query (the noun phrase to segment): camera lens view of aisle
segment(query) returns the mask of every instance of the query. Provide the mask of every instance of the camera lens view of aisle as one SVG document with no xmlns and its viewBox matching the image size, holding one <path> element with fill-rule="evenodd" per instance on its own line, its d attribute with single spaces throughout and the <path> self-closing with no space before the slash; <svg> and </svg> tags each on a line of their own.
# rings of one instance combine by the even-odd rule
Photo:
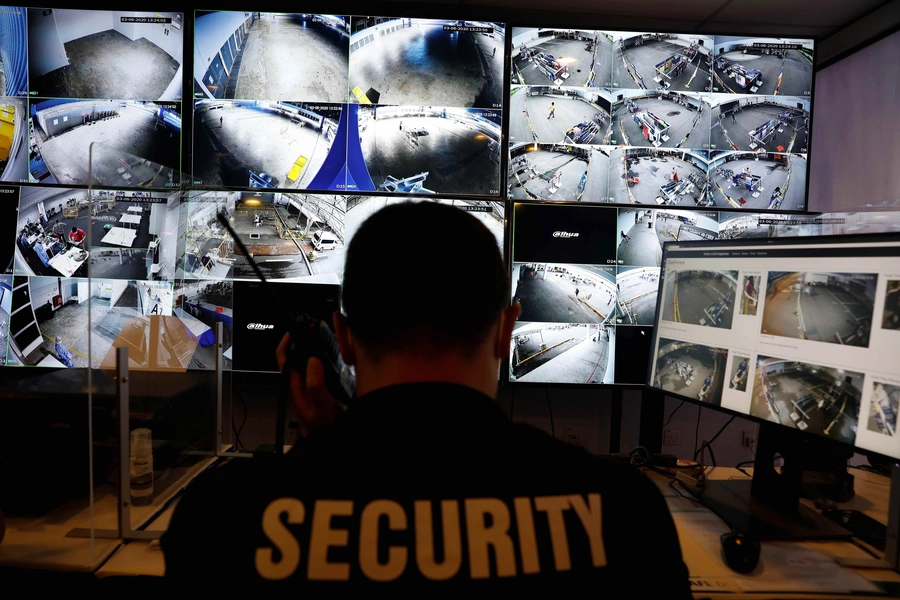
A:
<svg viewBox="0 0 900 600">
<path fill-rule="evenodd" d="M 612 152 L 611 162 L 615 166 L 610 178 L 609 194 L 617 203 L 633 203 L 655 205 L 661 204 L 687 206 L 706 205 L 708 201 L 705 194 L 707 175 L 705 168 L 675 156 L 659 154 L 639 155 L 640 151 L 617 149 Z M 678 176 L 678 183 L 673 178 L 673 168 Z"/>
<path fill-rule="evenodd" d="M 472 124 L 465 123 L 456 118 L 437 116 L 410 116 L 373 119 L 360 109 L 360 141 L 366 165 L 375 187 L 396 180 L 402 180 L 427 173 L 427 178 L 421 182 L 423 187 L 436 192 L 493 195 L 499 191 L 499 142 Z"/>
<path fill-rule="evenodd" d="M 266 173 L 272 177 L 271 184 L 281 188 L 303 188 L 312 180 L 327 157 L 332 141 L 323 136 L 323 129 L 296 121 L 275 107 L 243 106 L 236 103 L 224 103 L 224 107 L 195 113 L 194 177 L 209 186 L 248 187 L 251 170 L 257 174 Z M 299 156 L 308 159 L 299 176 L 293 181 L 288 178 Z M 323 114 L 327 119 L 339 119 L 339 110 Z"/>
<path fill-rule="evenodd" d="M 750 415 L 805 431 L 822 435 L 848 443 L 854 443 L 861 401 L 861 393 L 864 377 L 862 373 L 762 356 L 758 356 L 750 409 Z"/>
<path fill-rule="evenodd" d="M 623 230 L 626 236 L 623 240 L 620 232 L 617 254 L 618 264 L 623 265 L 642 265 L 659 267 L 661 263 L 662 245 L 668 239 L 672 239 L 671 235 L 664 235 L 666 227 L 664 219 L 656 219 L 655 223 L 652 215 L 645 214 L 649 211 L 639 211 L 638 220 L 627 230 Z M 632 214 L 631 211 L 620 211 Z"/>
<path fill-rule="evenodd" d="M 776 94 L 788 96 L 810 96 L 811 90 L 813 66 L 811 59 L 797 50 L 786 50 L 784 58 L 772 54 L 768 55 L 751 52 L 745 53 L 740 50 L 720 53 L 718 43 L 725 38 L 716 37 L 717 47 L 716 60 L 725 59 L 727 66 L 722 70 L 716 65 L 713 70 L 719 79 L 714 78 L 713 92 L 748 94 L 769 95 Z M 735 82 L 734 75 L 728 70 L 735 65 L 761 72 L 762 83 L 755 92 L 745 88 Z"/>
<path fill-rule="evenodd" d="M 727 350 L 684 342 L 660 339 L 658 355 L 656 363 L 655 384 L 662 389 L 704 401 L 716 405 L 720 404 L 727 358 Z"/>
<path fill-rule="evenodd" d="M 347 34 L 323 22 L 314 15 L 255 13 L 259 16 L 253 21 L 242 48 L 235 56 L 235 66 L 232 70 L 222 98 L 282 100 L 302 99 L 308 102 L 342 102 L 346 96 L 345 90 L 349 40 Z M 202 16 L 197 23 L 198 33 L 203 22 Z"/>
<path fill-rule="evenodd" d="M 33 145 L 37 147 L 37 152 L 33 152 L 30 166 L 32 178 L 43 182 L 76 185 L 89 185 L 89 156 L 86 150 L 93 142 L 93 183 L 109 186 L 136 187 L 164 187 L 177 182 L 177 168 L 180 158 L 180 128 L 160 121 L 158 106 L 131 102 L 95 101 L 78 101 L 55 104 L 52 100 L 31 107 L 38 110 L 32 119 Z M 70 127 L 54 133 L 52 121 L 57 120 L 56 112 L 78 113 L 77 121 L 69 116 Z M 89 117 L 82 123 L 81 110 Z M 109 113 L 106 117 L 99 118 L 100 113 Z"/>
<path fill-rule="evenodd" d="M 857 346 L 868 347 L 873 312 L 876 275 L 825 273 L 769 272 L 761 333 L 771 335 Z"/>
<path fill-rule="evenodd" d="M 632 325 L 653 325 L 655 317 L 658 291 L 659 268 L 643 267 L 625 268 L 619 267 L 616 281 L 619 289 L 618 296 L 618 303 L 617 322 Z"/>
<path fill-rule="evenodd" d="M 666 277 L 666 289 L 662 307 L 664 320 L 674 322 L 730 329 L 733 321 L 737 271 L 669 271 Z"/>
<path fill-rule="evenodd" d="M 591 104 L 578 96 L 538 95 L 532 96 L 528 95 L 528 88 L 516 88 L 511 91 L 510 102 L 510 142 L 531 143 L 535 141 L 542 143 L 573 143 L 567 140 L 567 133 L 580 124 L 590 121 L 599 125 L 600 131 L 588 142 L 593 145 L 602 144 L 608 121 L 605 113 L 597 106 Z M 599 113 L 603 119 L 602 123 L 594 119 Z"/>
<path fill-rule="evenodd" d="M 604 329 L 596 325 L 557 325 L 534 323 L 527 323 L 520 326 L 513 334 L 513 347 L 511 361 L 512 379 L 522 382 L 551 383 L 608 383 L 606 374 L 613 364 L 610 355 L 614 337 L 614 328 L 608 327 Z"/>
<path fill-rule="evenodd" d="M 762 149 L 768 152 L 784 152 L 805 153 L 808 148 L 808 113 L 801 108 L 759 102 L 759 104 L 747 106 L 722 113 L 720 105 L 712 108 L 710 141 L 710 148 L 723 150 L 734 149 L 746 151 Z M 757 129 L 771 121 L 775 121 L 765 137 L 765 143 L 760 144 L 761 137 L 751 138 L 751 131 L 758 135 Z M 781 102 L 788 103 L 790 99 L 779 97 L 773 97 Z M 729 105 L 734 105 L 733 97 L 725 97 L 732 101 Z M 800 99 L 804 103 L 808 105 L 809 101 Z"/>
<path fill-rule="evenodd" d="M 611 268 L 537 265 L 527 264 L 514 264 L 513 271 L 515 277 L 513 294 L 522 306 L 521 321 L 531 321 L 575 323 L 601 323 L 613 312 L 615 305 L 615 277 Z M 551 270 L 565 268 L 565 272 Z"/>
<path fill-rule="evenodd" d="M 650 98 L 638 98 L 633 101 L 637 108 L 629 110 L 629 102 L 618 103 L 614 111 L 611 142 L 640 147 L 653 147 L 707 149 L 709 142 L 709 106 L 694 97 L 685 99 L 686 106 L 661 96 Z M 655 144 L 644 135 L 650 135 L 648 125 L 652 125 L 658 129 L 667 131 Z"/>
<path fill-rule="evenodd" d="M 637 84 L 629 73 L 630 66 L 646 87 L 654 89 L 660 85 L 668 84 L 670 91 L 709 92 L 711 85 L 711 76 L 705 53 L 697 49 L 693 53 L 689 47 L 691 42 L 696 43 L 697 39 L 688 36 L 679 44 L 664 40 L 650 40 L 621 49 L 616 49 L 616 57 L 613 63 L 613 82 L 621 88 L 638 88 Z M 657 70 L 657 65 L 676 55 L 681 55 L 687 61 L 678 70 L 678 74 L 669 73 L 670 77 L 663 77 Z M 711 38 L 705 38 L 704 45 L 712 52 Z M 661 83 L 656 83 L 655 78 L 661 78 Z M 692 58 L 686 58 L 693 54 Z"/>
<path fill-rule="evenodd" d="M 372 89 L 380 95 L 377 100 L 369 99 L 372 103 L 402 105 L 429 105 L 491 108 L 500 106 L 502 101 L 503 63 L 504 50 L 503 37 L 498 33 L 489 34 L 464 31 L 443 31 L 443 25 L 452 22 L 409 19 L 396 20 L 399 28 L 392 32 L 381 28 L 380 32 L 373 27 L 354 32 L 351 45 L 373 34 L 374 39 L 352 52 L 350 59 L 350 90 L 357 88 L 364 93 Z M 350 94 L 350 102 L 357 102 L 355 94 Z M 356 28 L 354 18 L 352 24 Z"/>
<path fill-rule="evenodd" d="M 568 77 L 562 83 L 566 86 L 585 86 L 590 78 L 592 59 L 594 63 L 594 86 L 598 87 L 607 85 L 611 68 L 613 52 L 612 45 L 606 37 L 598 32 L 580 32 L 587 34 L 594 34 L 597 44 L 585 39 L 567 39 L 563 37 L 555 37 L 536 44 L 529 43 L 528 47 L 536 52 L 551 56 L 561 65 L 567 66 Z M 525 58 L 520 53 L 513 60 L 515 69 L 520 77 L 513 82 L 531 85 L 545 85 L 551 83 L 546 72 L 533 59 Z M 514 28 L 514 36 L 518 36 L 525 32 L 525 28 Z M 557 32 L 557 35 L 577 35 L 579 32 Z M 514 55 L 518 52 L 518 48 L 513 48 Z"/>
<path fill-rule="evenodd" d="M 587 181 L 588 162 L 578 156 L 565 152 L 539 150 L 526 153 L 512 160 L 510 167 L 511 197 L 517 199 L 535 199 L 578 200 L 581 196 L 580 184 Z"/>
<path fill-rule="evenodd" d="M 807 160 L 803 155 L 790 154 L 765 154 L 760 158 L 750 158 L 753 153 L 742 153 L 740 158 L 728 161 L 717 160 L 714 155 L 710 165 L 709 176 L 709 193 L 716 206 L 755 209 L 805 210 Z M 781 200 L 774 196 L 776 187 L 781 194 Z M 751 178 L 739 178 L 748 170 Z"/>
</svg>

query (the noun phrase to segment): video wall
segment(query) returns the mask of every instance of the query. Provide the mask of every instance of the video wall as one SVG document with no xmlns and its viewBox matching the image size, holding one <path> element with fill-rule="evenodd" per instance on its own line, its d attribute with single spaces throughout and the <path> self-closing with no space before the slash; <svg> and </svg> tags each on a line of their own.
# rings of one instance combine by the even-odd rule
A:
<svg viewBox="0 0 900 600">
<path fill-rule="evenodd" d="M 174 12 L 7 7 L 0 7 L 0 260 L 5 268 L 0 278 L 0 361 L 13 365 L 66 367 L 109 364 L 111 350 L 125 338 L 132 348 L 144 348 L 155 334 L 146 323 L 156 315 L 165 323 L 169 368 L 213 368 L 213 330 L 224 324 L 226 369 L 267 370 L 245 348 L 271 324 L 255 300 L 263 297 L 251 261 L 292 299 L 317 298 L 313 311 L 330 307 L 342 278 L 344 250 L 363 220 L 383 205 L 406 200 L 447 202 L 476 216 L 491 229 L 503 251 L 509 207 L 506 200 L 567 200 L 573 204 L 557 207 L 521 206 L 518 236 L 510 259 L 515 297 L 523 304 L 522 322 L 540 333 L 518 332 L 520 366 L 511 371 L 513 381 L 577 381 L 584 374 L 546 375 L 528 351 L 548 326 L 576 327 L 600 348 L 587 382 L 641 383 L 646 376 L 643 361 L 614 359 L 648 354 L 662 242 L 671 239 L 777 236 L 857 226 L 776 214 L 805 209 L 813 45 L 809 40 L 716 37 L 514 27 L 495 22 L 429 18 L 213 10 Z M 594 221 L 606 242 L 581 246 L 567 233 Z M 550 222 L 559 236 L 538 244 Z M 508 127 L 509 144 L 501 149 L 502 128 Z M 219 219 L 224 215 L 244 249 Z M 634 208 L 589 207 L 610 202 Z"/>
<path fill-rule="evenodd" d="M 806 211 L 807 173 L 814 49 L 813 40 L 795 39 L 512 27 L 511 62 L 508 197 L 520 200 L 553 200 L 625 203 L 703 208 Z"/>
</svg>

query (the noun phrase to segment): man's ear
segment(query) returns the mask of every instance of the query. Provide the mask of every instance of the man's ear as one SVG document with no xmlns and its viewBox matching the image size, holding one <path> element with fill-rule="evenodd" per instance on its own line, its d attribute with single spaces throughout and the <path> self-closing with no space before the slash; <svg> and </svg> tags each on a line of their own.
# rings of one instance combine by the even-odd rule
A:
<svg viewBox="0 0 900 600">
<path fill-rule="evenodd" d="M 515 303 L 501 311 L 497 335 L 494 352 L 495 352 L 495 357 L 502 360 L 508 356 L 512 331 L 521 312 L 521 304 Z"/>
<path fill-rule="evenodd" d="M 346 317 L 339 311 L 333 312 L 333 323 L 336 336 L 341 356 L 346 365 L 356 365 L 356 349 L 354 348 L 353 339 Z"/>
</svg>

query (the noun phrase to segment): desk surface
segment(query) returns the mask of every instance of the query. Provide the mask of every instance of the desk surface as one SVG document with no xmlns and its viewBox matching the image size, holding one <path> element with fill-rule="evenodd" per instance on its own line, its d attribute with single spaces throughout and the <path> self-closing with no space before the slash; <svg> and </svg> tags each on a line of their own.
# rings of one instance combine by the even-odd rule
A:
<svg viewBox="0 0 900 600">
<path fill-rule="evenodd" d="M 137 214 L 123 213 L 119 221 L 130 224 L 138 224 L 141 222 L 142 216 Z"/>
<path fill-rule="evenodd" d="M 86 253 L 84 258 L 77 261 L 74 257 L 82 253 L 81 248 L 70 248 L 67 252 L 56 255 L 48 261 L 51 266 L 65 277 L 72 276 L 87 259 L 89 255 Z"/>
<path fill-rule="evenodd" d="M 663 492 L 677 528 L 685 562 L 689 570 L 696 597 L 740 597 L 744 594 L 754 598 L 783 597 L 786 592 L 793 598 L 847 597 L 846 594 L 869 595 L 880 592 L 873 582 L 900 582 L 900 573 L 885 569 L 854 569 L 840 567 L 834 559 L 869 559 L 874 558 L 857 543 L 837 541 L 793 542 L 762 542 L 762 556 L 757 570 L 747 575 L 738 574 L 728 567 L 721 556 L 720 535 L 730 530 L 713 512 L 691 498 L 684 489 L 680 489 L 683 497 L 670 485 L 671 480 L 654 473 L 649 473 Z M 883 522 L 886 517 L 890 479 L 876 474 L 854 470 L 857 496 L 839 507 L 847 509 L 858 509 Z M 735 468 L 715 468 L 706 472 L 709 479 L 749 479 Z"/>
<path fill-rule="evenodd" d="M 112 227 L 101 241 L 105 243 L 121 246 L 131 247 L 137 234 L 136 230 L 120 227 Z"/>
<path fill-rule="evenodd" d="M 103 493 L 96 496 L 92 511 L 87 499 L 81 499 L 65 505 L 42 517 L 9 517 L 6 522 L 7 532 L 0 549 L 0 565 L 9 566 L 87 572 L 95 572 L 123 544 L 120 540 L 65 537 L 73 528 L 90 528 L 92 523 L 95 529 L 117 529 L 117 498 L 114 494 Z M 132 527 L 137 528 L 145 524 L 177 493 L 192 479 L 215 459 L 209 458 L 185 469 L 183 474 L 148 506 L 131 508 Z M 168 519 L 157 518 L 150 527 L 168 525 Z"/>
</svg>

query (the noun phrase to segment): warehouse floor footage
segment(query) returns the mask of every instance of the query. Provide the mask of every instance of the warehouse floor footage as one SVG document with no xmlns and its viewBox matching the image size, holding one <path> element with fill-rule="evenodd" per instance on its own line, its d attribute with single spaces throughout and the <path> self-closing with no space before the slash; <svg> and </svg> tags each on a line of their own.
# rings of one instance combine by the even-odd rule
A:
<svg viewBox="0 0 900 600">
<path fill-rule="evenodd" d="M 521 325 L 513 334 L 513 338 L 512 377 L 521 382 L 562 383 L 598 383 L 607 382 L 607 372 L 611 375 L 613 362 L 610 357 L 612 344 L 610 337 L 615 329 L 584 325 L 552 325 L 537 323 L 527 323 Z M 541 351 L 542 343 L 548 350 Z"/>
</svg>

